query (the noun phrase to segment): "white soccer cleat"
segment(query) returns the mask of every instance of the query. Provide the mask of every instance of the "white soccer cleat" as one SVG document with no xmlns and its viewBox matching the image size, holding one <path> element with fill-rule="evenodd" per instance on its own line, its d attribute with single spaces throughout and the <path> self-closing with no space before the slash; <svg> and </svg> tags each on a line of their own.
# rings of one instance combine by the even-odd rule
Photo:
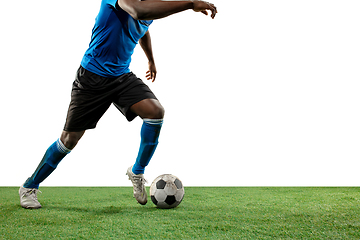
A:
<svg viewBox="0 0 360 240">
<path fill-rule="evenodd" d="M 146 181 L 143 174 L 134 174 L 132 171 L 132 166 L 127 169 L 127 174 L 133 185 L 133 191 L 135 199 L 141 204 L 144 205 L 147 203 L 147 195 L 146 191 L 145 186 Z"/>
<path fill-rule="evenodd" d="M 42 207 L 37 198 L 37 193 L 40 192 L 38 189 L 34 188 L 24 188 L 22 185 L 19 190 L 20 202 L 20 203 L 23 208 L 30 209 L 37 209 Z"/>
</svg>

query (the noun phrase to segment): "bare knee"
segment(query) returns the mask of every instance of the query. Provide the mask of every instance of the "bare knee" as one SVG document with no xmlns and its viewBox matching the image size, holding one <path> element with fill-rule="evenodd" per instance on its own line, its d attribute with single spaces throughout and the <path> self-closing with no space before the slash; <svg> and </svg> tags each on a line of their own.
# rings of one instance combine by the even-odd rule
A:
<svg viewBox="0 0 360 240">
<path fill-rule="evenodd" d="M 63 131 L 61 135 L 60 139 L 65 146 L 67 148 L 71 150 L 72 149 L 76 146 L 78 142 L 83 135 L 85 131 L 77 132 L 71 132 Z"/>
<path fill-rule="evenodd" d="M 138 115 L 142 118 L 156 119 L 160 119 L 164 118 L 164 115 L 165 111 L 163 107 L 158 100 L 154 99 L 145 99 L 133 105 L 130 109 L 132 111 Z"/>
<path fill-rule="evenodd" d="M 164 118 L 165 110 L 162 106 L 161 104 L 154 106 L 149 113 L 149 116 L 146 118 L 155 119 L 162 119 Z"/>
</svg>

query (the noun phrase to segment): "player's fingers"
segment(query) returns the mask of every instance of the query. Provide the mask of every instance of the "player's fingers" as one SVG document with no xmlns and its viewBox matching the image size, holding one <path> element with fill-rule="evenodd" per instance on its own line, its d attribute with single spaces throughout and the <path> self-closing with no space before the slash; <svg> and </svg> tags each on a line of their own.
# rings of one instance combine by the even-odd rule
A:
<svg viewBox="0 0 360 240">
<path fill-rule="evenodd" d="M 216 11 L 214 10 L 212 10 L 211 18 L 214 19 L 216 15 Z"/>
<path fill-rule="evenodd" d="M 151 75 L 150 71 L 147 71 L 146 74 L 146 79 L 149 80 L 151 79 Z"/>
<path fill-rule="evenodd" d="M 208 15 L 208 14 L 206 10 L 204 10 L 202 11 L 200 12 L 206 15 Z"/>
<path fill-rule="evenodd" d="M 217 9 L 214 4 L 209 4 L 209 5 L 211 9 L 210 9 L 212 13 L 211 16 L 212 19 L 214 19 L 215 15 L 216 17 Z"/>
<path fill-rule="evenodd" d="M 153 72 L 152 77 L 153 80 L 151 81 L 154 82 L 156 78 L 156 72 Z"/>
</svg>

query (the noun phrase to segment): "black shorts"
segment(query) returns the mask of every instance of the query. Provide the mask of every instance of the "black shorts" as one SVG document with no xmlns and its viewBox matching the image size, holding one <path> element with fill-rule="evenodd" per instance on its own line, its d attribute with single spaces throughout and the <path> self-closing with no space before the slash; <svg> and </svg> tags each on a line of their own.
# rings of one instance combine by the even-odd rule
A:
<svg viewBox="0 0 360 240">
<path fill-rule="evenodd" d="M 134 104 L 145 99 L 157 99 L 156 97 L 146 84 L 134 74 L 130 72 L 115 78 L 109 78 L 100 76 L 87 70 L 80 66 L 77 72 L 76 78 L 73 84 L 70 103 L 64 128 L 65 131 L 81 131 L 95 128 L 98 121 L 110 106 L 113 103 L 122 114 L 126 117 L 128 121 L 132 121 L 137 115 L 130 110 L 130 107 Z"/>
</svg>

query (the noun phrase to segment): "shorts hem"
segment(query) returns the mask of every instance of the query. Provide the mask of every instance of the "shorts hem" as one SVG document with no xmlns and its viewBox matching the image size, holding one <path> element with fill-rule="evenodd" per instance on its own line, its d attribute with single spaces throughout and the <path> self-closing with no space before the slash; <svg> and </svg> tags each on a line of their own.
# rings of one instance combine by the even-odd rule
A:
<svg viewBox="0 0 360 240">
<path fill-rule="evenodd" d="M 95 126 L 96 127 L 81 128 L 65 128 L 64 126 L 63 131 L 70 132 L 79 132 L 89 130 L 94 129 L 97 127 Z"/>
</svg>

